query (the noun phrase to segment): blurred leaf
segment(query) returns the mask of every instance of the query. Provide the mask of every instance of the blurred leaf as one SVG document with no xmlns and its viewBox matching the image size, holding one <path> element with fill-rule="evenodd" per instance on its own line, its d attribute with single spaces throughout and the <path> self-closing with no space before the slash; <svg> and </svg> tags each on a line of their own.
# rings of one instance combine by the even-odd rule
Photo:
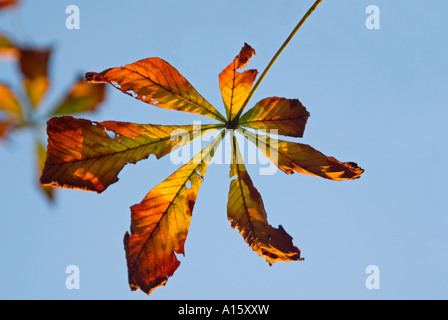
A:
<svg viewBox="0 0 448 320">
<path fill-rule="evenodd" d="M 107 82 L 123 92 L 139 100 L 164 109 L 177 110 L 207 116 L 220 121 L 225 122 L 225 118 L 210 104 L 199 94 L 196 90 L 177 70 L 164 60 L 157 58 L 149 58 L 118 68 L 108 69 L 100 73 L 91 72 L 86 75 L 86 79 L 90 82 L 95 83 L 103 83 Z"/>
<path fill-rule="evenodd" d="M 51 116 L 55 116 L 81 113 L 86 112 L 95 111 L 98 106 L 104 101 L 106 92 L 106 84 L 91 84 L 87 83 L 84 79 L 80 79 L 71 89 L 67 96 L 65 98 L 56 108 L 51 114 Z"/>
<path fill-rule="evenodd" d="M 16 46 L 12 43 L 12 41 L 3 34 L 0 31 L 0 57 L 4 58 L 7 57 L 7 58 L 12 57 L 18 57 L 19 53 L 19 51 Z"/>
<path fill-rule="evenodd" d="M 5 139 L 10 132 L 15 129 L 28 129 L 37 131 L 40 130 L 40 123 L 48 120 L 48 117 L 63 114 L 71 114 L 91 111 L 96 111 L 101 102 L 105 100 L 106 89 L 105 85 L 93 85 L 86 83 L 84 79 L 79 79 L 67 93 L 62 101 L 53 108 L 53 113 L 49 115 L 47 114 L 42 116 L 37 109 L 49 87 L 48 71 L 48 67 L 51 55 L 51 49 L 42 50 L 29 47 L 25 48 L 21 48 L 15 45 L 4 35 L 0 34 L 0 55 L 4 56 L 13 53 L 14 57 L 18 57 L 18 63 L 23 82 L 23 89 L 29 101 L 20 101 L 12 90 L 6 85 L 0 83 L 0 138 Z M 46 148 L 38 141 L 35 146 L 36 162 L 36 167 L 39 178 L 45 166 L 46 156 Z M 55 189 L 51 186 L 44 186 L 39 183 L 41 189 L 49 200 L 54 200 Z"/>
<path fill-rule="evenodd" d="M 132 216 L 131 235 L 127 232 L 124 239 L 129 275 L 129 282 L 132 290 L 140 289 L 149 294 L 157 287 L 166 284 L 168 277 L 172 276 L 180 264 L 175 254 L 184 254 L 184 245 L 188 232 L 192 213 L 201 184 L 211 157 L 211 152 L 221 141 L 219 136 L 214 142 L 210 144 L 200 153 L 193 158 L 190 162 L 179 169 L 167 179 L 150 191 L 143 201 L 131 208 Z"/>
<path fill-rule="evenodd" d="M 241 117 L 239 122 L 240 126 L 269 131 L 270 130 L 278 130 L 278 134 L 295 137 L 303 137 L 303 135 L 307 121 L 310 115 L 309 113 L 299 100 L 295 99 L 289 99 L 275 97 L 271 98 L 267 98 L 257 103 L 254 107 Z"/>
<path fill-rule="evenodd" d="M 0 10 L 7 9 L 5 8 L 10 8 L 18 5 L 19 3 L 19 1 L 17 0 L 0 0 Z"/>
<path fill-rule="evenodd" d="M 23 114 L 21 106 L 18 100 L 13 92 L 9 87 L 5 85 L 0 83 L 0 110 L 7 112 L 16 118 L 21 119 L 23 118 Z"/>
<path fill-rule="evenodd" d="M 48 77 L 48 66 L 51 53 L 51 49 L 42 50 L 34 49 L 20 49 L 20 58 L 19 62 L 21 71 L 24 78 L 23 81 L 23 86 L 33 108 L 37 107 L 46 93 L 50 83 Z"/>
<path fill-rule="evenodd" d="M 0 139 L 6 139 L 8 134 L 13 128 L 13 126 L 8 122 L 0 122 Z"/>
<path fill-rule="evenodd" d="M 245 44 L 240 53 L 234 60 L 234 61 L 223 70 L 219 76 L 220 87 L 227 115 L 227 119 L 232 120 L 237 115 L 248 96 L 251 90 L 258 73 L 258 70 L 247 70 L 242 73 L 238 72 L 239 69 L 243 69 L 249 62 L 251 58 L 255 53 L 255 50 L 247 44 Z"/>
<path fill-rule="evenodd" d="M 244 165 L 244 162 L 238 146 L 237 141 L 234 136 L 233 141 L 233 161 L 231 167 L 230 178 L 235 178 L 231 183 L 228 199 L 227 211 L 232 227 L 239 230 L 244 239 L 254 251 L 267 260 L 271 264 L 278 261 L 294 261 L 301 260 L 299 249 L 293 245 L 291 236 L 287 234 L 281 226 L 277 229 L 269 225 L 267 220 L 267 216 L 261 196 L 255 187 Z"/>
</svg>

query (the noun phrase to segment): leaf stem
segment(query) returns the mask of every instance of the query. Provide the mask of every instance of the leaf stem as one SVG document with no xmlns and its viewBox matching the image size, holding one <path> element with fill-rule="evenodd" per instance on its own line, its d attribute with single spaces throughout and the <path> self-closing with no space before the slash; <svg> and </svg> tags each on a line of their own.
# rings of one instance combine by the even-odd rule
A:
<svg viewBox="0 0 448 320">
<path fill-rule="evenodd" d="M 311 15 L 313 12 L 320 4 L 324 0 L 317 0 L 308 11 L 300 21 L 286 40 L 274 56 L 252 89 L 249 95 L 245 101 L 243 105 L 234 119 L 239 119 L 239 118 L 248 104 L 261 83 L 277 59 L 293 38 L 305 22 Z"/>
</svg>

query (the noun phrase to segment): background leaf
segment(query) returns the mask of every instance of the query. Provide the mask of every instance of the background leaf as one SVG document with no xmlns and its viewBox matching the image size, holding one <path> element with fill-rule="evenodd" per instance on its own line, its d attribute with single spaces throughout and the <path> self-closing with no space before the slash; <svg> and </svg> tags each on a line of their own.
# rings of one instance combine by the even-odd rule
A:
<svg viewBox="0 0 448 320">
<path fill-rule="evenodd" d="M 106 84 L 88 84 L 85 80 L 81 78 L 76 84 L 74 84 L 70 91 L 63 101 L 59 103 L 55 109 L 51 114 L 51 116 L 70 115 L 87 112 L 95 111 L 100 104 L 104 101 L 106 92 Z"/>
<path fill-rule="evenodd" d="M 20 69 L 24 78 L 23 81 L 23 87 L 34 109 L 38 106 L 48 89 L 50 84 L 48 77 L 48 66 L 51 53 L 51 49 L 45 49 L 43 50 L 31 48 L 20 49 L 20 60 L 19 58 Z"/>
<path fill-rule="evenodd" d="M 14 93 L 9 87 L 5 85 L 0 83 L 0 110 L 7 112 L 15 118 L 22 119 L 23 115 L 22 109 L 20 103 L 16 97 Z"/>
<path fill-rule="evenodd" d="M 19 1 L 17 0 L 0 0 L 0 10 L 17 6 L 19 3 Z"/>
<path fill-rule="evenodd" d="M 3 57 L 17 57 L 19 52 L 19 51 L 10 39 L 5 36 L 1 31 L 0 34 L 0 56 Z"/>
<path fill-rule="evenodd" d="M 6 138 L 8 133 L 13 129 L 13 126 L 8 122 L 0 122 L 0 139 L 4 139 Z"/>
</svg>

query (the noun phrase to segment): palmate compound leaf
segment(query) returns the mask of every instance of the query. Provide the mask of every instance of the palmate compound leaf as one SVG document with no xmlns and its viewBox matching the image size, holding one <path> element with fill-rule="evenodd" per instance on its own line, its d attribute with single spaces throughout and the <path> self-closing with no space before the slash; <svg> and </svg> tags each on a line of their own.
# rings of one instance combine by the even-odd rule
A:
<svg viewBox="0 0 448 320">
<path fill-rule="evenodd" d="M 231 183 L 227 206 L 228 218 L 231 222 L 232 227 L 239 230 L 244 239 L 254 251 L 267 260 L 271 264 L 278 261 L 296 261 L 301 260 L 299 249 L 293 245 L 291 236 L 286 233 L 282 226 L 277 229 L 269 225 L 267 219 L 267 214 L 260 194 L 254 186 L 252 181 L 247 171 L 235 137 L 233 137 L 233 160 L 231 167 L 230 178 L 234 178 Z"/>
<path fill-rule="evenodd" d="M 219 77 L 227 113 L 227 120 L 200 96 L 188 82 L 169 64 L 159 58 L 150 58 L 119 68 L 108 69 L 100 73 L 87 73 L 87 80 L 94 83 L 109 83 L 128 95 L 159 107 L 205 115 L 225 123 L 204 127 L 210 129 L 245 127 L 256 129 L 277 129 L 279 134 L 297 137 L 302 137 L 309 114 L 299 101 L 282 98 L 266 98 L 239 119 L 256 75 L 255 71 L 239 72 L 248 62 L 254 51 L 246 44 L 241 52 Z M 65 117 L 53 119 L 48 123 L 49 143 L 47 160 L 42 181 L 53 185 L 84 189 L 100 192 L 116 181 L 118 173 L 126 163 L 140 160 L 154 154 L 158 157 L 170 152 L 176 141 L 167 147 L 169 132 L 174 126 L 145 126 L 128 123 L 108 122 L 97 123 Z M 207 161 L 197 162 L 197 155 L 192 161 L 181 168 L 151 191 L 141 203 L 132 207 L 131 234 L 127 233 L 124 240 L 128 267 L 130 285 L 133 290 L 140 289 L 149 294 L 157 287 L 164 284 L 180 265 L 175 255 L 184 253 L 184 246 L 195 201 L 207 167 Z M 292 239 L 280 225 L 277 230 L 269 225 L 261 196 L 254 186 L 243 163 L 239 150 L 235 149 L 231 173 L 232 180 L 229 194 L 228 215 L 233 227 L 238 229 L 252 249 L 269 262 L 301 260 L 299 250 L 292 244 Z M 319 176 L 333 180 L 357 179 L 364 171 L 353 163 L 342 163 L 306 145 L 291 142 L 272 140 L 265 136 L 258 136 L 246 131 L 242 134 L 257 145 L 280 169 L 289 174 L 297 172 Z M 212 157 L 213 145 L 219 145 L 216 140 L 202 152 L 206 159 Z M 190 125 L 187 135 L 194 135 Z"/>
<path fill-rule="evenodd" d="M 86 190 L 101 193 L 112 184 L 118 181 L 118 174 L 127 163 L 134 163 L 147 158 L 152 154 L 160 158 L 170 153 L 175 146 L 180 146 L 200 136 L 210 130 L 216 129 L 219 125 L 200 126 L 178 126 L 144 125 L 130 123 L 109 121 L 100 123 L 66 116 L 49 120 L 47 124 L 48 140 L 47 157 L 41 180 L 44 185 Z"/>
<path fill-rule="evenodd" d="M 292 174 L 295 172 L 317 176 L 327 179 L 337 181 L 351 180 L 359 178 L 364 171 L 356 163 L 350 162 L 343 163 L 332 157 L 328 157 L 308 145 L 274 139 L 270 139 L 269 136 L 261 135 L 257 135 L 248 131 L 240 132 L 250 141 L 257 145 L 260 150 L 281 170 L 288 174 Z"/>
<path fill-rule="evenodd" d="M 140 289 L 149 294 L 156 288 L 166 283 L 169 277 L 171 277 L 180 264 L 175 254 L 184 254 L 184 245 L 188 232 L 194 205 L 209 162 L 213 156 L 213 152 L 219 145 L 223 138 L 220 134 L 217 138 L 187 164 L 183 166 L 168 178 L 150 191 L 143 201 L 131 208 L 132 215 L 131 234 L 126 233 L 124 240 L 127 260 L 130 286 L 132 290 Z"/>
<path fill-rule="evenodd" d="M 226 109 L 227 118 L 230 122 L 233 120 L 240 110 L 248 96 L 252 88 L 258 73 L 258 70 L 247 70 L 241 73 L 237 70 L 243 69 L 249 62 L 251 58 L 255 53 L 254 49 L 246 43 L 239 54 L 231 64 L 230 64 L 220 73 L 219 78 L 220 87 L 224 104 Z"/>
<path fill-rule="evenodd" d="M 121 67 L 108 69 L 100 73 L 91 72 L 86 74 L 87 81 L 93 83 L 110 83 L 116 88 L 129 95 L 137 99 L 147 103 L 164 109 L 177 110 L 206 116 L 222 122 L 227 121 L 211 104 L 207 102 L 185 78 L 173 67 L 167 62 L 159 58 L 149 58 Z"/>
</svg>

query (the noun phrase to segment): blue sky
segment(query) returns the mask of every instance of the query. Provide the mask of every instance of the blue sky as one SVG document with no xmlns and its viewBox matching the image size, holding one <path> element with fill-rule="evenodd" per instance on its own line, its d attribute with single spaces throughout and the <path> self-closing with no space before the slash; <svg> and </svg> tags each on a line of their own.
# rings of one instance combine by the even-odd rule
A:
<svg viewBox="0 0 448 320">
<path fill-rule="evenodd" d="M 446 99 L 448 64 L 446 1 L 418 1 L 352 0 L 324 1 L 281 56 L 256 93 L 251 105 L 266 97 L 276 96 L 300 99 L 311 114 L 302 142 L 342 161 L 354 161 L 366 170 L 360 181 L 334 182 L 297 174 L 288 176 L 280 172 L 273 176 L 259 176 L 257 166 L 248 166 L 249 173 L 263 198 L 271 226 L 283 225 L 307 260 L 295 263 L 278 263 L 271 267 L 248 247 L 236 230 L 231 229 L 226 213 L 229 167 L 225 165 L 210 166 L 198 196 L 181 265 L 165 287 L 157 288 L 151 296 L 129 290 L 122 237 L 130 226 L 130 206 L 140 202 L 148 192 L 177 168 L 166 158 L 159 160 L 152 158 L 126 168 L 121 172 L 119 182 L 100 195 L 80 191 L 60 190 L 56 205 L 49 205 L 35 186 L 33 137 L 28 131 L 14 134 L 9 143 L 0 145 L 0 257 L 0 299 L 23 299 L 448 299 L 448 258 L 448 207 L 446 191 L 448 148 L 446 126 L 448 115 Z M 262 71 L 284 40 L 314 1 L 197 1 L 159 1 L 135 0 L 131 2 L 113 1 L 24 1 L 21 8 L 0 13 L 0 29 L 19 41 L 43 47 L 53 45 L 55 49 L 51 66 L 52 88 L 44 103 L 48 107 L 56 103 L 80 74 L 123 65 L 148 57 L 161 57 L 176 67 L 210 103 L 224 113 L 217 76 L 232 60 L 246 41 L 257 51 L 249 66 Z M 149 106 L 110 88 L 109 97 L 99 113 L 84 116 L 94 120 L 114 120 L 162 124 L 182 124 L 206 118 Z M 81 30 L 66 30 L 66 6 L 78 4 L 81 14 Z M 367 30 L 365 8 L 373 4 L 381 9 L 381 30 Z M 81 290 L 66 290 L 66 270 L 68 265 L 77 265 L 81 273 Z M 0 80 L 19 88 L 15 66 L 10 62 L 0 61 Z M 369 265 L 379 266 L 381 286 L 379 290 L 366 290 L 366 269 Z"/>
</svg>

